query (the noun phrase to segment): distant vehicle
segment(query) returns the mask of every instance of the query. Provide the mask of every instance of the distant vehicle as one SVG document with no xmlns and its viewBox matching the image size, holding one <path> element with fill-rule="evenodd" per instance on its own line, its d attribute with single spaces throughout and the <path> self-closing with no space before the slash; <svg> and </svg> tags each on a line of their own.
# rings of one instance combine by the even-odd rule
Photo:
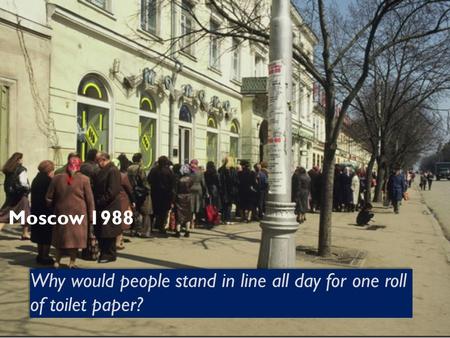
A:
<svg viewBox="0 0 450 338">
<path fill-rule="evenodd" d="M 450 180 L 450 162 L 437 162 L 435 168 L 435 170 L 436 180 L 440 180 L 441 178 L 445 178 L 448 180 Z"/>
</svg>

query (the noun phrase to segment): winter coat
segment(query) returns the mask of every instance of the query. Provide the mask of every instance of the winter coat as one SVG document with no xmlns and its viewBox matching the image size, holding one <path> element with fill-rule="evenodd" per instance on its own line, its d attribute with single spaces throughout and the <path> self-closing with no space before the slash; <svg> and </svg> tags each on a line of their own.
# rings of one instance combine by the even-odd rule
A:
<svg viewBox="0 0 450 338">
<path fill-rule="evenodd" d="M 151 188 L 151 196 L 153 208 L 153 214 L 159 216 L 166 216 L 171 207 L 171 205 L 174 199 L 175 181 L 175 176 L 169 167 L 162 167 L 158 165 L 150 170 L 148 178 Z"/>
<path fill-rule="evenodd" d="M 190 177 L 192 178 L 193 184 L 191 188 L 191 211 L 194 213 L 199 213 L 204 206 L 204 198 L 207 192 L 205 180 L 203 172 L 199 171 L 191 173 Z"/>
<path fill-rule="evenodd" d="M 110 162 L 105 167 L 100 169 L 95 178 L 94 183 L 94 195 L 97 214 L 97 223 L 94 228 L 95 235 L 99 238 L 113 238 L 118 236 L 122 231 L 121 225 L 115 225 L 113 222 L 113 213 L 119 211 L 122 219 L 124 217 L 122 213 L 120 194 L 121 188 L 121 175 L 119 169 Z M 109 221 L 105 224 L 103 219 L 101 217 L 101 213 L 108 210 L 110 217 Z"/>
<path fill-rule="evenodd" d="M 123 216 L 125 211 L 131 210 L 131 204 L 135 202 L 134 201 L 133 193 L 131 185 L 129 181 L 127 173 L 122 173 L 121 171 L 121 188 L 119 196 L 120 198 L 121 208 L 122 214 Z M 125 222 L 122 222 L 122 230 L 126 230 L 130 228 L 130 224 L 125 224 Z"/>
<path fill-rule="evenodd" d="M 309 176 L 311 180 L 311 196 L 312 200 L 316 201 L 320 201 L 321 188 L 322 182 L 322 174 L 319 172 L 313 169 L 311 169 L 308 173 Z"/>
<path fill-rule="evenodd" d="M 151 195 L 151 188 L 148 180 L 147 179 L 145 171 L 142 165 L 138 163 L 134 163 L 128 167 L 127 173 L 128 175 L 128 179 L 134 192 L 135 187 L 138 185 L 145 187 L 149 193 L 143 201 L 139 201 L 135 198 L 134 202 L 136 203 L 136 207 L 139 212 L 144 215 L 148 215 L 153 214 L 152 200 Z"/>
<path fill-rule="evenodd" d="M 89 178 L 77 171 L 73 177 L 70 186 L 67 182 L 69 174 L 64 173 L 54 176 L 47 191 L 46 196 L 47 205 L 53 208 L 53 212 L 56 216 L 63 215 L 84 215 L 81 224 L 75 224 L 69 223 L 65 225 L 60 224 L 53 226 L 52 237 L 52 245 L 59 249 L 66 249 L 85 248 L 87 243 L 88 226 L 92 221 L 92 214 L 95 208 L 93 196 Z"/>
<path fill-rule="evenodd" d="M 183 225 L 184 224 L 191 221 L 193 214 L 191 210 L 191 189 L 193 182 L 190 176 L 186 175 L 181 177 L 177 182 L 175 201 L 176 212 L 176 216 L 177 224 Z"/>
<path fill-rule="evenodd" d="M 46 194 L 50 184 L 52 180 L 46 173 L 39 172 L 36 176 L 32 182 L 31 189 L 31 198 L 32 202 L 31 207 L 31 214 L 39 217 L 39 215 L 48 215 L 52 214 L 51 209 L 47 204 L 46 198 Z M 31 225 L 31 241 L 38 244 L 43 244 L 50 245 L 52 241 L 52 225 L 41 225 L 37 224 L 35 225 Z"/>
<path fill-rule="evenodd" d="M 256 199 L 256 186 L 257 184 L 256 179 L 255 172 L 251 171 L 248 169 L 244 169 L 238 173 L 239 185 L 239 205 L 241 209 L 246 210 L 252 210 L 256 205 L 257 200 Z"/>
<path fill-rule="evenodd" d="M 219 176 L 217 172 L 212 172 L 206 171 L 204 175 L 205 179 L 206 188 L 210 198 L 211 203 L 215 206 L 220 210 L 221 209 L 220 188 L 221 186 Z"/>
<path fill-rule="evenodd" d="M 220 184 L 219 189 L 219 193 L 222 203 L 227 204 L 231 204 L 234 200 L 233 191 L 233 187 L 236 183 L 233 179 L 232 173 L 231 173 L 230 169 L 223 165 L 224 166 L 220 167 L 218 171 Z"/>
<path fill-rule="evenodd" d="M 303 174 L 295 173 L 292 177 L 292 200 L 296 205 L 296 214 L 301 213 L 303 214 L 307 212 L 308 208 L 308 199 L 311 187 L 311 180 L 309 176 L 305 173 Z"/>
<path fill-rule="evenodd" d="M 353 203 L 352 181 L 352 177 L 344 173 L 343 173 L 339 175 L 340 185 L 340 203 L 345 204 L 349 204 Z"/>
<path fill-rule="evenodd" d="M 389 179 L 388 182 L 388 187 L 387 185 L 389 199 L 392 201 L 401 201 L 403 197 L 403 195 L 405 191 L 405 185 L 406 187 L 404 176 L 400 174 L 398 175 L 392 174 Z"/>
</svg>

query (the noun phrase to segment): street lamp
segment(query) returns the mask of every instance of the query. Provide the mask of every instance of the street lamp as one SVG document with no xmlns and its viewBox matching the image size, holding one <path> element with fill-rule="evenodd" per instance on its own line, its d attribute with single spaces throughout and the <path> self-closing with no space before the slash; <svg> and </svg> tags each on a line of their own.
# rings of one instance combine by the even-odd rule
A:
<svg viewBox="0 0 450 338">
<path fill-rule="evenodd" d="M 262 234 L 258 263 L 258 268 L 286 268 L 295 266 L 296 251 L 295 234 L 298 228 L 294 212 L 294 205 L 291 201 L 291 172 L 290 167 L 292 160 L 292 140 L 290 103 L 292 95 L 292 26 L 290 12 L 291 0 L 273 0 L 270 27 L 270 43 L 268 89 L 268 141 L 267 148 L 269 176 L 269 192 L 265 216 L 261 222 Z"/>
</svg>

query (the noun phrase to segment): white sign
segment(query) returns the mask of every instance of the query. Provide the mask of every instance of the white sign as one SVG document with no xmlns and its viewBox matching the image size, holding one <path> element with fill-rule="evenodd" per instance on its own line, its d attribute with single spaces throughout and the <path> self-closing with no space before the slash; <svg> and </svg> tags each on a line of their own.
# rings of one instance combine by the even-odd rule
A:
<svg viewBox="0 0 450 338">
<path fill-rule="evenodd" d="M 270 193 L 275 194 L 286 194 L 287 190 L 287 179 L 286 168 L 283 168 L 286 162 L 287 153 L 286 142 L 286 121 L 287 99 L 286 69 L 282 60 L 277 60 L 269 63 L 268 92 L 268 131 L 267 158 L 269 173 L 269 183 Z"/>
</svg>

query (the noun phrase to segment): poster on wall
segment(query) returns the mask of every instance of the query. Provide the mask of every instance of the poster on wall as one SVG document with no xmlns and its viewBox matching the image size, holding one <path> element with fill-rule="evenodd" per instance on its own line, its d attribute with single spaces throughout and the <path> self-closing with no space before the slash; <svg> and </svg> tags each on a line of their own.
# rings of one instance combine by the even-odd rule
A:
<svg viewBox="0 0 450 338">
<path fill-rule="evenodd" d="M 267 154 L 269 173 L 269 185 L 271 194 L 286 194 L 287 190 L 287 176 L 282 165 L 286 162 L 287 153 L 286 148 L 286 118 L 287 100 L 286 69 L 282 60 L 275 60 L 269 64 L 268 91 L 268 133 Z M 282 164 L 281 166 L 277 164 Z"/>
</svg>

